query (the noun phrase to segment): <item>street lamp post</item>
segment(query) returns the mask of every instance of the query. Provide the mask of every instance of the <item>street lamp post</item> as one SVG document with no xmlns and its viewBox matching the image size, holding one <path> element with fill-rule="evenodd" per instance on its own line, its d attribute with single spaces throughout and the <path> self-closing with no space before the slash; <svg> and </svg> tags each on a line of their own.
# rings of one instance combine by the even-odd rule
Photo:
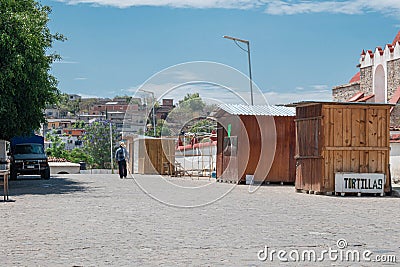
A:
<svg viewBox="0 0 400 267">
<path fill-rule="evenodd" d="M 110 159 L 112 174 L 114 174 L 114 170 L 113 161 L 114 157 L 113 156 L 113 145 L 112 130 L 112 125 L 111 120 L 109 124 L 110 132 Z"/>
<path fill-rule="evenodd" d="M 155 97 L 154 92 L 141 89 L 138 90 L 143 92 L 152 94 L 153 100 L 154 102 L 152 108 L 152 114 L 153 128 L 153 132 L 155 138 L 156 136 L 156 131 L 155 116 L 154 106 L 155 104 Z"/>
<path fill-rule="evenodd" d="M 248 59 L 249 71 L 250 85 L 251 101 L 251 105 L 255 104 L 254 103 L 253 100 L 253 96 L 252 79 L 251 65 L 250 48 L 250 44 L 248 40 L 245 40 L 229 36 L 224 35 L 223 38 L 229 39 L 234 41 L 241 49 L 248 53 Z M 246 44 L 247 46 L 247 50 L 243 49 L 237 42 L 241 42 Z"/>
</svg>

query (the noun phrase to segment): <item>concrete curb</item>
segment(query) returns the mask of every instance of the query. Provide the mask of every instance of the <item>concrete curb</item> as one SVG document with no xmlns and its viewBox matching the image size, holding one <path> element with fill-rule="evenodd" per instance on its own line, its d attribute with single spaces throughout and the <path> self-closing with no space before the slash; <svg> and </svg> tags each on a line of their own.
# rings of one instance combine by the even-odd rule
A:
<svg viewBox="0 0 400 267">
<path fill-rule="evenodd" d="M 392 193 L 392 197 L 395 197 L 400 198 L 400 188 L 393 188 Z"/>
<path fill-rule="evenodd" d="M 396 197 L 400 198 L 400 184 L 392 184 L 392 197 Z"/>
</svg>

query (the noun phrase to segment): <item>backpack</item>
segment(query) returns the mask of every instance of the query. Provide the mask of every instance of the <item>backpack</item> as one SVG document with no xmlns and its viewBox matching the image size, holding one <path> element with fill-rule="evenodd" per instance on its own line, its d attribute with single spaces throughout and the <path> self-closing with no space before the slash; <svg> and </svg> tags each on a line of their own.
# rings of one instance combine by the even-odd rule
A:
<svg viewBox="0 0 400 267">
<path fill-rule="evenodd" d="M 117 151 L 117 159 L 119 160 L 123 160 L 125 159 L 124 150 L 123 148 L 119 148 Z"/>
</svg>

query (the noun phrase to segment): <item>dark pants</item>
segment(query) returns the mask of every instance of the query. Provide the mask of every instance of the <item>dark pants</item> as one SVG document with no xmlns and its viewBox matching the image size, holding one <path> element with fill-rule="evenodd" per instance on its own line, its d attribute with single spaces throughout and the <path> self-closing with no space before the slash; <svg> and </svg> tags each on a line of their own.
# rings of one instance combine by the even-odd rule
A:
<svg viewBox="0 0 400 267">
<path fill-rule="evenodd" d="M 127 169 L 126 160 L 120 160 L 122 161 L 118 161 L 119 170 L 119 174 L 120 178 L 122 178 L 127 176 Z"/>
</svg>

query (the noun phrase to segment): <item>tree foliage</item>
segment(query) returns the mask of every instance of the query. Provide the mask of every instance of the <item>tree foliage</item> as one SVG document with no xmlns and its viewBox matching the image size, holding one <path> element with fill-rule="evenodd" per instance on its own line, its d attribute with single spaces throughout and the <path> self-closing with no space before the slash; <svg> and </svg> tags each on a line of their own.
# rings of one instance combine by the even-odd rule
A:
<svg viewBox="0 0 400 267">
<path fill-rule="evenodd" d="M 93 162 L 92 158 L 85 152 L 83 148 L 75 148 L 70 151 L 67 152 L 66 159 L 71 162 L 76 163 L 85 162 L 91 164 L 89 163 Z"/>
<path fill-rule="evenodd" d="M 211 111 L 215 109 L 215 105 L 206 104 L 197 92 L 192 94 L 188 93 L 183 99 L 179 101 L 177 107 L 172 110 L 169 114 L 167 120 L 170 124 L 170 128 L 169 128 L 171 135 L 178 135 L 182 131 L 189 131 L 193 124 L 193 119 L 200 118 L 205 118 L 209 115 Z"/>
<path fill-rule="evenodd" d="M 210 119 L 204 119 L 196 122 L 189 130 L 190 132 L 195 133 L 199 132 L 204 133 L 210 133 L 216 128 L 215 121 L 214 121 Z"/>
<path fill-rule="evenodd" d="M 82 112 L 89 112 L 90 107 L 98 101 L 98 99 L 96 98 L 84 98 L 80 100 L 79 105 L 79 110 Z"/>
<path fill-rule="evenodd" d="M 75 148 L 71 150 L 70 151 L 65 148 L 66 145 L 58 135 L 54 132 L 49 132 L 46 136 L 46 140 L 50 141 L 52 145 L 48 148 L 47 148 L 46 152 L 50 152 L 50 156 L 57 158 L 65 159 L 71 162 L 76 163 L 82 162 L 92 163 L 93 161 L 89 154 L 86 153 L 83 148 Z"/>
<path fill-rule="evenodd" d="M 72 128 L 77 129 L 82 129 L 84 128 L 86 124 L 85 121 L 81 120 L 80 120 L 76 121 L 76 122 L 72 124 Z"/>
<path fill-rule="evenodd" d="M 80 110 L 80 100 L 71 100 L 69 99 L 69 95 L 65 93 L 62 93 L 59 98 L 58 106 L 60 110 L 64 111 L 66 113 L 70 113 L 76 115 Z"/>
<path fill-rule="evenodd" d="M 203 116 L 203 110 L 206 106 L 206 104 L 201 98 L 199 94 L 200 93 L 195 93 L 191 94 L 189 93 L 181 100 L 179 100 L 177 107 L 176 107 L 169 113 L 168 117 L 168 121 L 178 122 L 182 124 L 183 123 L 185 123 L 195 117 Z"/>
<path fill-rule="evenodd" d="M 179 101 L 179 107 L 184 109 L 188 109 L 194 112 L 196 112 L 203 111 L 203 110 L 206 105 L 199 95 L 199 93 L 194 93 L 192 94 L 188 93 L 184 98 L 184 99 Z"/>
<path fill-rule="evenodd" d="M 113 146 L 114 147 L 118 146 L 118 133 L 115 125 L 112 125 L 111 130 L 112 136 L 110 139 L 110 122 L 106 121 L 96 121 L 85 126 L 85 134 L 83 138 L 84 142 L 84 150 L 92 160 L 91 164 L 96 168 L 105 168 L 109 167 L 111 158 L 110 149 L 111 145 L 110 140 L 112 138 Z"/>
<path fill-rule="evenodd" d="M 164 136 L 170 136 L 172 132 L 171 131 L 171 130 L 166 123 L 166 121 L 162 119 L 161 119 L 159 120 L 158 120 L 156 128 L 156 136 L 154 136 L 154 130 L 151 128 L 148 129 L 146 133 L 146 136 L 159 137 Z"/>
<path fill-rule="evenodd" d="M 40 127 L 40 123 L 45 122 L 43 111 L 47 104 L 56 103 L 59 93 L 56 78 L 49 74 L 52 62 L 60 57 L 55 54 L 47 54 L 55 40 L 65 40 L 61 34 L 52 34 L 47 25 L 49 18 L 50 8 L 42 5 L 33 0 L 0 0 L 0 114 L 0 139 L 8 140 L 14 136 L 27 134 Z"/>
<path fill-rule="evenodd" d="M 130 103 L 132 99 L 132 96 L 129 96 L 125 94 L 126 95 L 116 95 L 113 99 L 113 100 L 120 99 L 126 99 L 124 100 L 128 103 Z M 135 102 L 138 100 L 133 101 Z"/>
<path fill-rule="evenodd" d="M 51 132 L 47 133 L 46 137 L 46 141 L 47 140 L 51 142 L 51 146 L 45 151 L 50 152 L 50 155 L 56 158 L 65 158 L 66 156 L 65 144 L 58 135 L 57 136 L 53 130 L 52 134 Z"/>
</svg>

